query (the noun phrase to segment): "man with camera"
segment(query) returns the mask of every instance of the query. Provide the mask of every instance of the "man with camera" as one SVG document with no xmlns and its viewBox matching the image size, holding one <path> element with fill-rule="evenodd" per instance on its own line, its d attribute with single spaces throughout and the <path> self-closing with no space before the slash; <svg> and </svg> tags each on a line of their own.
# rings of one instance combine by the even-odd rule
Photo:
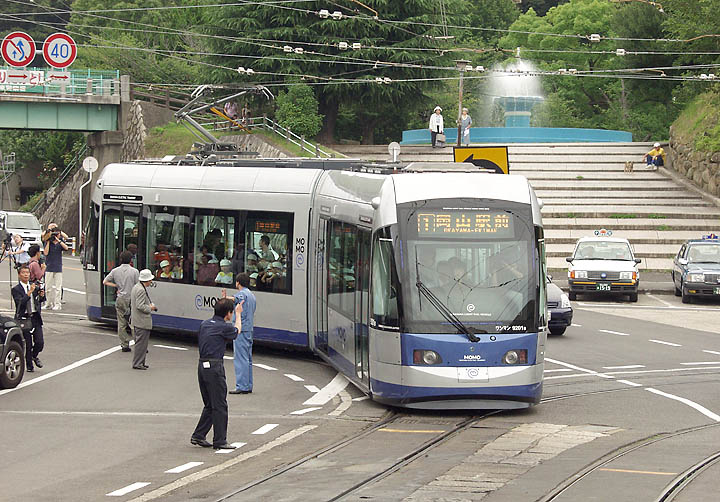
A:
<svg viewBox="0 0 720 502">
<path fill-rule="evenodd" d="M 48 293 L 48 308 L 55 310 L 61 310 L 62 277 L 62 252 L 69 249 L 67 244 L 63 241 L 69 237 L 57 227 L 57 223 L 50 223 L 42 237 L 44 243 L 44 252 L 46 259 L 46 265 L 45 282 Z"/>
<path fill-rule="evenodd" d="M 43 365 L 38 356 L 44 346 L 41 311 L 41 305 L 45 300 L 45 293 L 38 281 L 30 282 L 30 269 L 24 264 L 18 271 L 19 283 L 10 290 L 16 306 L 15 319 L 22 329 L 26 344 L 26 368 L 28 372 L 33 372 L 35 366 L 42 369 Z"/>
</svg>

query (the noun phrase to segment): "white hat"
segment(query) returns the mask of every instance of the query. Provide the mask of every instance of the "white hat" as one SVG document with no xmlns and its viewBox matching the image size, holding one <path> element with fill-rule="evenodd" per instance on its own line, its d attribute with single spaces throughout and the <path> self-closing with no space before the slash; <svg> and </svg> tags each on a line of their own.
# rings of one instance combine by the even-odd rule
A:
<svg viewBox="0 0 720 502">
<path fill-rule="evenodd" d="M 658 147 L 660 147 L 660 143 L 659 142 L 655 142 L 653 146 L 657 148 Z"/>
<path fill-rule="evenodd" d="M 149 269 L 144 269 L 140 271 L 139 276 L 139 281 L 144 282 L 150 281 L 154 279 L 154 277 L 152 273 Z"/>
<path fill-rule="evenodd" d="M 355 276 L 351 275 L 345 275 L 344 278 L 345 281 L 355 281 Z"/>
<path fill-rule="evenodd" d="M 442 108 L 440 106 L 436 106 L 433 111 L 442 111 Z"/>
<path fill-rule="evenodd" d="M 217 264 L 218 262 L 218 260 L 216 259 L 210 259 L 208 262 L 208 264 Z"/>
<path fill-rule="evenodd" d="M 268 264 L 266 267 L 266 270 L 271 270 L 272 268 L 272 264 Z"/>
<path fill-rule="evenodd" d="M 231 261 L 227 259 L 222 259 L 220 262 L 220 266 L 231 266 Z"/>
<path fill-rule="evenodd" d="M 248 255 L 247 259 L 250 260 L 256 260 L 258 259 L 257 255 L 251 253 L 251 254 Z"/>
<path fill-rule="evenodd" d="M 167 260 L 162 260 L 159 265 L 162 268 L 170 265 L 170 262 Z"/>
<path fill-rule="evenodd" d="M 272 267 L 275 268 L 282 268 L 283 266 L 281 262 L 277 261 L 276 261 L 272 263 Z"/>
<path fill-rule="evenodd" d="M 257 279 L 258 275 L 258 273 L 256 272 L 253 273 L 248 276 L 252 279 Z"/>
</svg>

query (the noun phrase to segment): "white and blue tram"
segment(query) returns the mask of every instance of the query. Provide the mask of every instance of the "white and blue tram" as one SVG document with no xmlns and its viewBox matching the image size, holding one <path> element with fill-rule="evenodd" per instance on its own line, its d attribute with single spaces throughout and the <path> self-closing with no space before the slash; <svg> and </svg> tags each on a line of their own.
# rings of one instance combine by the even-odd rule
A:
<svg viewBox="0 0 720 502">
<path fill-rule="evenodd" d="M 102 286 L 103 276 L 116 265 L 120 251 L 130 250 L 136 267 L 152 269 L 158 279 L 150 293 L 159 310 L 152 317 L 156 329 L 195 332 L 225 287 L 230 295 L 234 286 L 223 283 L 229 274 L 250 273 L 258 305 L 255 321 L 255 341 L 309 350 L 326 360 L 376 401 L 397 406 L 428 409 L 507 409 L 528 407 L 541 399 L 547 324 L 544 239 L 538 200 L 524 176 L 487 174 L 467 165 L 407 165 L 391 168 L 352 161 L 290 161 L 244 160 L 202 165 L 151 161 L 107 165 L 93 190 L 84 257 L 88 317 L 95 321 L 114 321 L 114 291 Z"/>
</svg>

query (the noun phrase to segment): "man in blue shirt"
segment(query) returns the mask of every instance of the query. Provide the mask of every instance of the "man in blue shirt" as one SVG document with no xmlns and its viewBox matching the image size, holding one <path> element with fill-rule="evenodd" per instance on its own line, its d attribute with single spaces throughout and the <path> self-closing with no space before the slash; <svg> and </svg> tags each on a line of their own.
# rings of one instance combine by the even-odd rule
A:
<svg viewBox="0 0 720 502">
<path fill-rule="evenodd" d="M 227 442 L 228 407 L 226 398 L 227 388 L 223 358 L 227 341 L 235 339 L 242 328 L 243 301 L 234 307 L 236 321 L 234 326 L 227 322 L 233 317 L 233 300 L 226 298 L 222 298 L 215 303 L 213 319 L 202 321 L 198 335 L 199 358 L 198 379 L 204 406 L 200 419 L 190 439 L 191 444 L 218 449 L 232 449 L 236 448 Z M 212 426 L 213 430 L 213 444 L 207 441 L 206 436 Z"/>
<path fill-rule="evenodd" d="M 250 277 L 246 272 L 237 276 L 236 286 L 239 291 L 234 297 L 234 303 L 237 305 L 244 301 L 244 306 L 242 312 L 242 328 L 240 333 L 234 342 L 234 365 L 236 377 L 236 388 L 228 393 L 232 394 L 248 394 L 252 392 L 253 385 L 252 370 L 252 352 L 254 319 L 254 315 L 256 307 L 256 299 L 253 293 L 249 288 L 250 282 Z"/>
</svg>

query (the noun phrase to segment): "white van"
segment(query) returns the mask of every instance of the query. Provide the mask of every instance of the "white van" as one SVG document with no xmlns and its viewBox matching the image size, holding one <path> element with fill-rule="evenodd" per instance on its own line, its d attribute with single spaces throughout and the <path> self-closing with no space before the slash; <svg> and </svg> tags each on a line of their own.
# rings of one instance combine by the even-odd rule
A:
<svg viewBox="0 0 720 502">
<path fill-rule="evenodd" d="M 32 244 L 39 244 L 42 249 L 41 238 L 41 226 L 34 214 L 23 212 L 0 211 L 0 230 L 13 235 L 20 234 L 25 242 Z"/>
</svg>

